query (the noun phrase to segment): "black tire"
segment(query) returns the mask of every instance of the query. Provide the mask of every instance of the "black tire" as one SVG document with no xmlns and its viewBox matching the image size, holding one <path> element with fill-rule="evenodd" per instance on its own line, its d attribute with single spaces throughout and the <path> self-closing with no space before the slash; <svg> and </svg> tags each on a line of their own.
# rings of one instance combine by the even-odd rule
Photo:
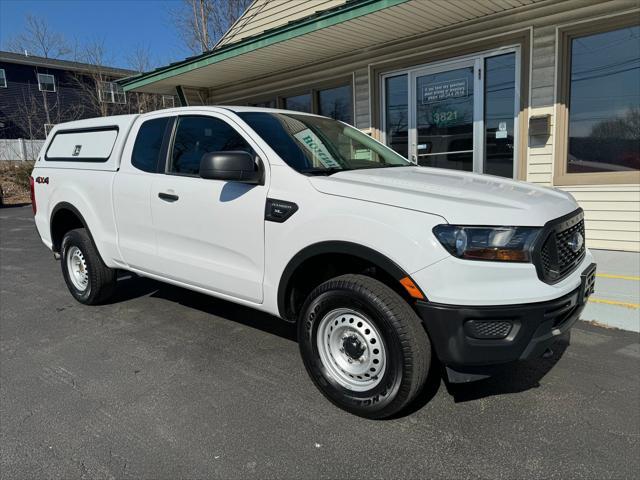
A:
<svg viewBox="0 0 640 480">
<path fill-rule="evenodd" d="M 389 417 L 399 413 L 413 401 L 425 384 L 431 361 L 431 348 L 429 339 L 418 317 L 406 301 L 390 288 L 378 280 L 360 275 L 347 274 L 327 281 L 312 291 L 302 309 L 298 324 L 298 336 L 299 346 L 306 369 L 317 387 L 332 403 L 345 410 L 362 417 L 378 419 Z M 377 329 L 384 343 L 386 368 L 377 385 L 365 391 L 358 391 L 345 387 L 323 362 L 319 351 L 317 339 L 320 324 L 327 324 L 322 319 L 341 309 L 349 309 L 361 315 Z"/>
<path fill-rule="evenodd" d="M 61 246 L 61 263 L 63 276 L 69 290 L 75 299 L 81 303 L 89 305 L 94 305 L 102 303 L 112 296 L 115 290 L 117 274 L 116 270 L 108 268 L 103 262 L 86 229 L 80 228 L 71 230 L 64 235 Z M 69 269 L 69 252 L 74 251 L 74 247 L 80 251 L 86 265 L 87 281 L 86 288 L 82 289 L 77 287 L 71 279 Z"/>
</svg>

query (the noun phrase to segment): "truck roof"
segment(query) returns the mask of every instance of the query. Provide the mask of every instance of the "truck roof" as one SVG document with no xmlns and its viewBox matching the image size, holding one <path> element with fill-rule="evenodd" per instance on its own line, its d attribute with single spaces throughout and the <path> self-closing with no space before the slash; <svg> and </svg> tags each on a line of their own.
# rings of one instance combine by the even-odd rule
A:
<svg viewBox="0 0 640 480">
<path fill-rule="evenodd" d="M 244 106 L 232 106 L 222 105 L 220 106 L 196 106 L 178 107 L 160 110 L 156 110 L 140 114 L 132 114 L 90 118 L 57 124 L 52 131 L 53 135 L 56 131 L 65 130 L 72 130 L 88 128 L 92 128 L 115 125 L 119 127 L 119 130 L 126 130 L 138 117 L 153 116 L 160 112 L 167 113 L 181 114 L 198 111 L 198 112 L 207 111 L 218 113 L 225 113 L 231 111 L 235 113 L 246 112 L 259 112 L 288 113 L 300 115 L 315 115 L 308 113 L 281 109 Z"/>
</svg>

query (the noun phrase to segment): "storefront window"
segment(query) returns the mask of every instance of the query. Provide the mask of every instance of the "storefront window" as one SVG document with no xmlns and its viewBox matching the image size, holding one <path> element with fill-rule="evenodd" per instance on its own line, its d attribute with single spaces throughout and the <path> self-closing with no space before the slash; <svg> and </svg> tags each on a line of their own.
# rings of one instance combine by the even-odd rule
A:
<svg viewBox="0 0 640 480">
<path fill-rule="evenodd" d="M 318 114 L 345 122 L 352 125 L 352 93 L 350 84 L 338 87 L 318 91 Z"/>
<path fill-rule="evenodd" d="M 312 98 L 311 93 L 307 93 L 301 95 L 285 97 L 283 99 L 283 108 L 285 109 L 303 112 L 310 113 L 312 112 Z"/>
<path fill-rule="evenodd" d="M 386 144 L 404 157 L 408 157 L 408 76 L 406 74 L 385 78 L 385 124 Z"/>
<path fill-rule="evenodd" d="M 568 104 L 568 152 L 566 164 L 566 174 L 581 173 L 628 172 L 640 170 L 640 25 L 589 35 L 573 37 L 570 41 L 570 78 Z"/>
</svg>

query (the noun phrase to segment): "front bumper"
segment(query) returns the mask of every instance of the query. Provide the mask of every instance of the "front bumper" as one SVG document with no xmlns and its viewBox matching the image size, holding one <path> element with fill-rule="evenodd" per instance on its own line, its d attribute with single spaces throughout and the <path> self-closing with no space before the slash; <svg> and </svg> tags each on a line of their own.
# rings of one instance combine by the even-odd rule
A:
<svg viewBox="0 0 640 480">
<path fill-rule="evenodd" d="M 527 304 L 491 306 L 458 306 L 424 302 L 417 302 L 416 306 L 430 337 L 437 356 L 446 366 L 457 371 L 473 371 L 475 367 L 489 366 L 538 357 L 544 353 L 556 340 L 560 335 L 570 329 L 579 317 L 589 296 L 593 291 L 596 265 L 592 264 L 582 272 L 580 286 L 568 294 L 553 300 Z"/>
</svg>

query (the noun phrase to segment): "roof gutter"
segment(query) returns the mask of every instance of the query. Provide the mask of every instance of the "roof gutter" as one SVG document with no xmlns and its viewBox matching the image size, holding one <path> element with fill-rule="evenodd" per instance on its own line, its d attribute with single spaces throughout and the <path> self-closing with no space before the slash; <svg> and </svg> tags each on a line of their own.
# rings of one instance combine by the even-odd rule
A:
<svg viewBox="0 0 640 480">
<path fill-rule="evenodd" d="M 408 1 L 410 0 L 364 0 L 359 2 L 349 2 L 336 9 L 321 13 L 314 17 L 280 27 L 251 38 L 203 54 L 144 74 L 127 78 L 119 81 L 125 91 L 129 91 L 210 65 L 265 47 L 301 36 L 376 12 Z"/>
</svg>

